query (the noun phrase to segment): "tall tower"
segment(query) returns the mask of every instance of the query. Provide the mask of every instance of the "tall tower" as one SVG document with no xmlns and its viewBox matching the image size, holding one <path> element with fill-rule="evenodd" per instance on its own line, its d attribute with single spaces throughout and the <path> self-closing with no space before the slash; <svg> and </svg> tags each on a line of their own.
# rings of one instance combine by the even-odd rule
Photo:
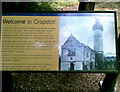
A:
<svg viewBox="0 0 120 92">
<path fill-rule="evenodd" d="M 97 17 L 95 20 L 95 24 L 93 25 L 94 37 L 94 47 L 95 55 L 96 69 L 100 70 L 103 69 L 103 27 L 100 23 L 99 19 Z"/>
</svg>

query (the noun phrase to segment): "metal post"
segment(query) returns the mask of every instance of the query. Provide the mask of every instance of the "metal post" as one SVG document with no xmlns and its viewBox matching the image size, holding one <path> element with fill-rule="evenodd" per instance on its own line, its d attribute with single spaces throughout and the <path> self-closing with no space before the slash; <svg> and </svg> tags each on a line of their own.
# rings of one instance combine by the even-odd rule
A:
<svg viewBox="0 0 120 92">
<path fill-rule="evenodd" d="M 110 91 L 109 92 L 115 91 L 115 86 L 119 73 L 118 72 L 116 73 L 106 73 L 105 79 L 104 80 L 101 86 L 101 89 L 100 90 L 104 92 Z"/>
<path fill-rule="evenodd" d="M 95 2 L 80 2 L 79 5 L 78 11 L 83 11 L 94 10 Z"/>
<path fill-rule="evenodd" d="M 3 71 L 2 74 L 2 92 L 12 92 L 13 90 L 12 91 L 13 87 L 13 83 L 11 75 L 11 73 L 7 71 Z"/>
</svg>

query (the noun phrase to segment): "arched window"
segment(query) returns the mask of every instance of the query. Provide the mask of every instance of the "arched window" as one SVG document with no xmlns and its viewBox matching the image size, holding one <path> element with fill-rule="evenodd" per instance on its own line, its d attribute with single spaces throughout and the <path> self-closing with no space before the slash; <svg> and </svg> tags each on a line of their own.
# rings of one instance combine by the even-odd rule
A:
<svg viewBox="0 0 120 92">
<path fill-rule="evenodd" d="M 72 56 L 71 58 L 70 56 L 70 60 L 73 60 Z"/>
</svg>

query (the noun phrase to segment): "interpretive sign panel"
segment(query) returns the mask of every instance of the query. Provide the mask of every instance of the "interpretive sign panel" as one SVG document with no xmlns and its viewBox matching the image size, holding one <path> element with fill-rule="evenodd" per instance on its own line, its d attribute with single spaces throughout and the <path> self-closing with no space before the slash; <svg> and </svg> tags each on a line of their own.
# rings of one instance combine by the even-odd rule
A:
<svg viewBox="0 0 120 92">
<path fill-rule="evenodd" d="M 57 16 L 16 16 L 2 16 L 2 66 L 3 70 L 46 70 L 44 71 L 53 70 L 58 70 L 59 68 L 59 59 L 58 46 L 57 46 L 59 43 L 59 17 Z"/>
<path fill-rule="evenodd" d="M 2 19 L 2 29 L 1 33 L 2 43 L 2 64 L 1 69 L 4 71 L 96 71 L 111 70 L 115 71 L 117 70 L 116 47 L 116 13 L 114 12 L 57 12 L 55 13 L 24 13 L 10 14 L 12 13 L 3 14 Z"/>
</svg>

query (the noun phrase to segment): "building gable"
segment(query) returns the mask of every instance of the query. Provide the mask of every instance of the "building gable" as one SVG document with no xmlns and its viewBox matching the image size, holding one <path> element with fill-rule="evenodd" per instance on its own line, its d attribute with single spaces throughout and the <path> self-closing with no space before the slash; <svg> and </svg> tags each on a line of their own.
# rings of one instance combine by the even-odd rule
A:
<svg viewBox="0 0 120 92">
<path fill-rule="evenodd" d="M 62 48 L 73 48 L 84 47 L 86 46 L 82 43 L 80 43 L 71 33 L 71 35 L 62 46 Z"/>
</svg>

